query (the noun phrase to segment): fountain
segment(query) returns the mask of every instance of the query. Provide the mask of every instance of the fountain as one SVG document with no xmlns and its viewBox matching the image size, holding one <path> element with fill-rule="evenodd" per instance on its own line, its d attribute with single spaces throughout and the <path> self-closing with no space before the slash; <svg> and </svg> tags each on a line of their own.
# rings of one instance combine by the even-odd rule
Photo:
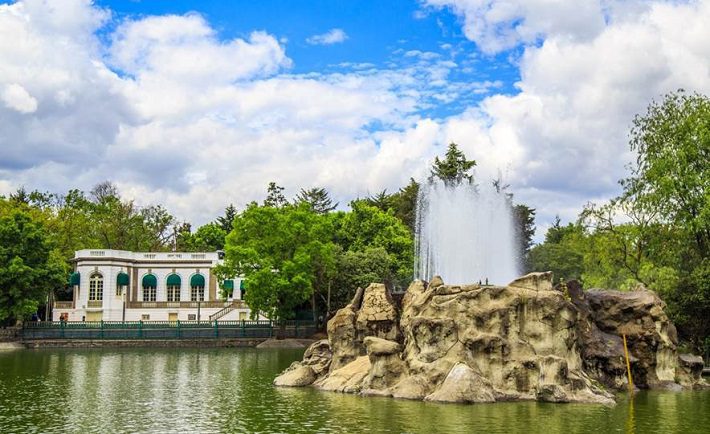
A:
<svg viewBox="0 0 710 434">
<path fill-rule="evenodd" d="M 415 278 L 429 282 L 437 274 L 446 282 L 453 284 L 462 284 L 475 282 L 505 284 L 519 276 L 519 254 L 516 250 L 514 223 L 511 204 L 505 193 L 499 191 L 493 186 L 478 186 L 465 182 L 452 185 L 437 180 L 421 184 L 417 203 L 416 250 Z"/>
</svg>

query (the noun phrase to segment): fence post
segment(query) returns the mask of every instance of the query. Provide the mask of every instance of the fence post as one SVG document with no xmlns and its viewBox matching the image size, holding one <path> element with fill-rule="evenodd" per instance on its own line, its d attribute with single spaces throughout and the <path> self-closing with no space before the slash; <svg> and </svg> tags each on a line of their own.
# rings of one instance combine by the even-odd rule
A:
<svg viewBox="0 0 710 434">
<path fill-rule="evenodd" d="M 272 338 L 273 336 L 273 323 L 271 319 L 269 321 L 269 338 Z"/>
<path fill-rule="evenodd" d="M 103 339 L 104 337 L 104 323 L 103 318 L 100 322 L 100 339 Z"/>
<path fill-rule="evenodd" d="M 217 338 L 218 338 L 219 334 L 218 329 L 218 322 L 216 319 L 214 322 L 214 337 Z"/>
<path fill-rule="evenodd" d="M 63 338 L 65 337 L 65 330 L 64 332 L 65 325 L 65 321 L 61 321 L 60 324 L 60 337 Z"/>
<path fill-rule="evenodd" d="M 241 320 L 241 336 L 244 337 L 245 337 L 245 320 Z"/>
<path fill-rule="evenodd" d="M 138 337 L 141 338 L 142 338 L 143 335 L 142 330 L 143 323 L 142 318 L 139 322 L 138 327 Z"/>
<path fill-rule="evenodd" d="M 298 338 L 298 322 L 300 321 L 296 320 L 295 321 L 295 337 Z"/>
<path fill-rule="evenodd" d="M 180 319 L 176 320 L 176 338 L 180 338 Z"/>
</svg>

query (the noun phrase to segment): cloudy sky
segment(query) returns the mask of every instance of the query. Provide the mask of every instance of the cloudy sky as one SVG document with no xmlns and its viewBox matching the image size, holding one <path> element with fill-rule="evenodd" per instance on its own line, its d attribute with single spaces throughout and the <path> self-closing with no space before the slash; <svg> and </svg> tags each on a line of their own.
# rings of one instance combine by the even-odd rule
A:
<svg viewBox="0 0 710 434">
<path fill-rule="evenodd" d="M 21 187 L 62 193 L 73 187 L 88 190 L 99 181 L 114 180 L 123 195 L 143 204 L 162 203 L 176 216 L 199 225 L 214 219 L 229 202 L 239 207 L 263 197 L 267 183 L 274 180 L 293 196 L 303 187 L 325 186 L 340 203 L 382 190 L 395 191 L 413 177 L 423 179 L 433 159 L 453 140 L 478 163 L 477 180 L 484 183 L 501 173 L 518 200 L 538 209 L 538 240 L 556 214 L 570 221 L 587 201 L 600 201 L 616 195 L 628 161 L 628 131 L 634 114 L 642 112 L 651 100 L 678 88 L 710 94 L 710 1 L 559 0 L 287 1 L 145 1 L 27 0 L 0 4 L 0 195 Z"/>
</svg>

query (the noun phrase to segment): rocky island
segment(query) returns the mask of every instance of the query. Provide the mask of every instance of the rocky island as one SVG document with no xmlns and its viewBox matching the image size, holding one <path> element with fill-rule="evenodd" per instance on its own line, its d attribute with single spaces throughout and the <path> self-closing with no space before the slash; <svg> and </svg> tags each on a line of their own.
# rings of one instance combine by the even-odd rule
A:
<svg viewBox="0 0 710 434">
<path fill-rule="evenodd" d="M 634 384 L 640 388 L 680 389 L 707 386 L 701 376 L 703 364 L 701 357 L 678 354 L 676 329 L 664 312 L 664 303 L 654 292 L 646 290 L 627 292 L 594 290 L 584 291 L 576 280 L 552 287 L 552 273 L 530 273 L 505 286 L 469 285 L 447 285 L 437 276 L 427 283 L 419 280 L 412 283 L 398 304 L 382 284 L 373 283 L 364 290 L 359 289 L 350 304 L 337 312 L 327 325 L 328 338 L 315 343 L 307 349 L 301 362 L 295 362 L 273 381 L 276 386 L 311 386 L 322 390 L 442 402 L 478 403 L 517 400 L 614 404 L 614 391 L 628 386 L 622 336 L 626 335 Z"/>
</svg>

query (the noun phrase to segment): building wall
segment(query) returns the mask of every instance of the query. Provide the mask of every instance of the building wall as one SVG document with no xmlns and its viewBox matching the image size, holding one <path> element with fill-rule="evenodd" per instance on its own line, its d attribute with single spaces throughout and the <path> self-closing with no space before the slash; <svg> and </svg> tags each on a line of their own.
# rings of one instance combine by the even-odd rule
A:
<svg viewBox="0 0 710 434">
<path fill-rule="evenodd" d="M 125 291 L 126 301 L 143 302 L 142 278 L 148 274 L 152 274 L 157 278 L 156 302 L 167 302 L 167 277 L 174 273 L 179 275 L 181 279 L 180 302 L 191 302 L 191 290 L 190 281 L 193 275 L 199 273 L 205 278 L 204 301 L 217 301 L 222 299 L 218 283 L 211 271 L 213 267 L 219 263 L 216 253 L 143 253 L 109 250 L 82 250 L 75 254 L 75 271 L 80 274 L 80 284 L 74 288 L 74 307 L 70 309 L 57 307 L 53 312 L 53 320 L 58 321 L 61 314 L 68 314 L 68 321 L 77 321 L 99 319 L 106 321 L 121 321 L 124 314 L 124 295 L 116 293 L 118 273 L 124 272 L 129 275 L 130 282 Z M 190 315 L 198 315 L 198 308 L 131 308 L 127 305 L 125 312 L 125 321 L 137 321 L 142 319 L 144 315 L 149 315 L 149 320 L 170 320 L 170 314 L 177 314 L 178 320 L 188 320 Z M 89 297 L 91 275 L 98 272 L 103 276 L 103 299 L 100 306 L 90 302 Z M 234 310 L 221 319 L 225 320 L 232 319 L 248 318 L 250 313 L 249 308 Z M 199 313 L 201 320 L 205 320 L 222 308 L 201 308 Z M 236 277 L 234 294 L 227 301 L 241 299 L 240 279 Z"/>
</svg>

